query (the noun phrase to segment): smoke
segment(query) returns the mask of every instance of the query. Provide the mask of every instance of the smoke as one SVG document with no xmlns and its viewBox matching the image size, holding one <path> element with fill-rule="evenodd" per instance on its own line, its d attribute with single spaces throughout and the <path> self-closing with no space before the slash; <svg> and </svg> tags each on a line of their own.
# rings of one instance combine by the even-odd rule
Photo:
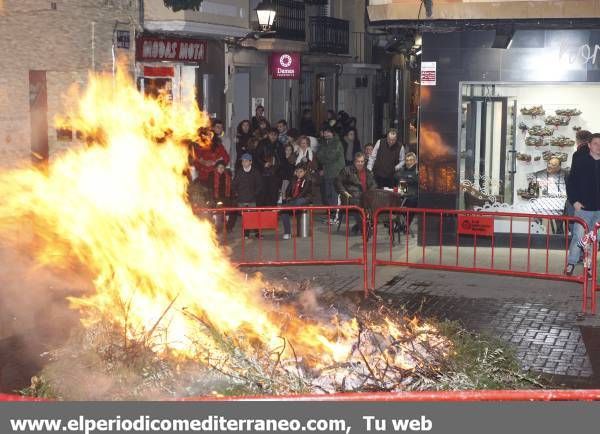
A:
<svg viewBox="0 0 600 434">
<path fill-rule="evenodd" d="M 78 295 L 91 288 L 91 280 L 79 272 L 61 276 L 49 269 L 40 267 L 30 252 L 31 244 L 10 244 L 2 243 L 0 247 L 0 260 L 3 265 L 3 271 L 0 275 L 0 392 L 12 392 L 16 389 L 28 386 L 30 379 L 42 365 L 43 361 L 40 355 L 52 347 L 65 341 L 74 327 L 78 324 L 79 315 L 69 308 L 65 296 L 70 295 Z"/>
</svg>

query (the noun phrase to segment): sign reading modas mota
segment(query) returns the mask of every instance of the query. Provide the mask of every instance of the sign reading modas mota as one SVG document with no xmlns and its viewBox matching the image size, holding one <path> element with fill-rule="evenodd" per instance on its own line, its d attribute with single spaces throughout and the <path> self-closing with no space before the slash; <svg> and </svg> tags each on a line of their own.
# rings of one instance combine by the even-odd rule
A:
<svg viewBox="0 0 600 434">
<path fill-rule="evenodd" d="M 204 40 L 177 38 L 163 38 L 143 36 L 137 39 L 136 44 L 136 57 L 138 61 L 162 61 L 185 62 L 202 62 L 206 60 L 206 54 L 207 42 Z"/>
<path fill-rule="evenodd" d="M 300 59 L 300 53 L 288 52 L 281 52 L 279 53 L 272 53 L 270 59 L 270 66 L 272 78 L 277 79 L 299 79 L 301 70 Z"/>
</svg>

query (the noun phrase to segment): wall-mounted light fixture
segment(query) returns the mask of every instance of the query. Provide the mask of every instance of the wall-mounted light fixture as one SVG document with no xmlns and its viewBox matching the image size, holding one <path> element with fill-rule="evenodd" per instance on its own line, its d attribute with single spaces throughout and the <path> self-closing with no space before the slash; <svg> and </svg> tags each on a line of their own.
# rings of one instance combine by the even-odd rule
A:
<svg viewBox="0 0 600 434">
<path fill-rule="evenodd" d="M 273 4 L 270 1 L 266 0 L 260 2 L 257 6 L 255 10 L 257 15 L 259 25 L 262 31 L 269 31 L 273 24 L 276 14 L 276 10 Z"/>
</svg>

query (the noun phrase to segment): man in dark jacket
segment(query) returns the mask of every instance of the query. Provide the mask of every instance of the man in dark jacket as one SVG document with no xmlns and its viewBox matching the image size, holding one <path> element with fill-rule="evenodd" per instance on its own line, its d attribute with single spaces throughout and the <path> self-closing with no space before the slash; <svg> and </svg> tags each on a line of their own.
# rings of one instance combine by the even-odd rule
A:
<svg viewBox="0 0 600 434">
<path fill-rule="evenodd" d="M 417 164 L 417 158 L 415 153 L 411 152 L 406 154 L 404 166 L 400 170 L 395 173 L 396 184 L 401 192 L 403 193 L 406 200 L 404 203 L 406 207 L 412 208 L 417 206 L 418 179 Z M 406 189 L 405 193 L 402 189 Z"/>
<path fill-rule="evenodd" d="M 241 160 L 242 168 L 236 172 L 235 176 L 232 183 L 232 191 L 234 196 L 237 201 L 237 206 L 243 208 L 256 207 L 257 199 L 262 191 L 262 178 L 258 170 L 252 166 L 252 158 L 251 154 L 247 153 L 242 155 Z M 230 217 L 230 228 L 234 227 L 236 218 L 236 214 L 232 214 Z M 253 231 L 257 234 L 258 234 L 258 231 Z"/>
<path fill-rule="evenodd" d="M 378 188 L 371 171 L 365 168 L 365 155 L 361 152 L 355 153 L 353 164 L 346 167 L 340 171 L 335 181 L 336 190 L 342 198 L 342 204 L 362 206 L 362 198 L 364 192 Z M 352 229 L 353 232 L 358 232 L 360 227 L 360 214 L 355 214 L 355 224 Z"/>
<path fill-rule="evenodd" d="M 277 129 L 270 129 L 266 138 L 260 141 L 255 152 L 256 157 L 255 166 L 261 171 L 263 184 L 260 194 L 257 199 L 257 206 L 276 206 L 277 204 L 281 182 L 278 172 L 281 152 L 279 148 L 278 133 Z"/>
<path fill-rule="evenodd" d="M 405 150 L 403 145 L 398 142 L 398 132 L 394 129 L 390 129 L 387 134 L 385 139 L 378 140 L 369 159 L 367 167 L 372 170 L 379 188 L 394 186 L 394 173 L 402 168 L 404 164 L 405 155 Z"/>
<path fill-rule="evenodd" d="M 581 154 L 578 158 L 574 158 L 567 185 L 567 193 L 568 199 L 573 205 L 575 211 L 574 215 L 581 218 L 588 224 L 588 228 L 592 230 L 596 222 L 600 221 L 600 134 L 597 133 L 592 135 L 589 145 L 589 152 Z M 578 260 L 580 255 L 580 249 L 578 245 L 579 240 L 583 237 L 584 231 L 581 225 L 575 223 L 572 237 L 569 249 L 568 262 L 567 266 L 565 270 L 565 274 L 572 275 L 574 267 Z"/>
<path fill-rule="evenodd" d="M 337 194 L 335 188 L 335 180 L 340 171 L 344 168 L 345 164 L 343 149 L 342 145 L 333 128 L 326 125 L 323 129 L 323 137 L 319 142 L 319 147 L 317 151 L 317 159 L 321 168 L 321 189 L 322 201 L 324 205 L 333 206 L 337 205 Z"/>
</svg>

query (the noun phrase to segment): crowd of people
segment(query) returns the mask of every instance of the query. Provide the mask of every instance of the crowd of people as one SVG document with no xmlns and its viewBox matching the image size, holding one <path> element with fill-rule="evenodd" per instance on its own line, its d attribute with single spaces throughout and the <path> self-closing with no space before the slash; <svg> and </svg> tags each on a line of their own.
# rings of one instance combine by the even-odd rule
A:
<svg viewBox="0 0 600 434">
<path fill-rule="evenodd" d="M 278 120 L 273 126 L 265 116 L 263 106 L 257 106 L 254 117 L 242 121 L 237 125 L 235 137 L 230 138 L 225 134 L 223 122 L 217 118 L 212 120 L 212 131 L 201 130 L 201 135 L 210 135 L 208 147 L 202 147 L 195 143 L 190 143 L 189 164 L 190 195 L 192 202 L 201 202 L 209 207 L 302 206 L 313 204 L 332 206 L 343 204 L 361 205 L 363 192 L 377 188 L 396 187 L 401 182 L 408 186 L 415 197 L 406 199 L 416 205 L 416 154 L 406 151 L 395 129 L 390 129 L 385 137 L 373 143 L 360 144 L 356 127 L 356 119 L 343 111 L 336 113 L 330 110 L 324 123 L 317 128 L 309 108 L 303 111 L 298 130 L 290 127 L 285 119 Z M 222 216 L 217 223 L 219 229 L 233 230 L 237 217 L 232 213 L 225 221 Z M 285 240 L 290 238 L 290 214 L 281 213 Z M 248 237 L 258 235 L 247 233 Z"/>
</svg>

